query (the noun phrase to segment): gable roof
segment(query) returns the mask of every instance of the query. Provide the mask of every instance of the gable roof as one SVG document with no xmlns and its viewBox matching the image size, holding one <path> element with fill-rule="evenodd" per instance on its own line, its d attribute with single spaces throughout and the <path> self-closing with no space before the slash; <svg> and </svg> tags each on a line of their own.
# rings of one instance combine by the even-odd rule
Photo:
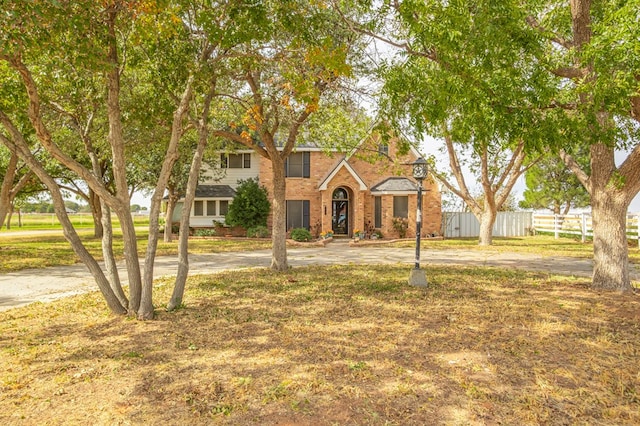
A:
<svg viewBox="0 0 640 426">
<path fill-rule="evenodd" d="M 228 185 L 204 185 L 200 184 L 196 187 L 195 196 L 197 198 L 233 198 L 235 195 L 235 191 Z"/>
<path fill-rule="evenodd" d="M 417 189 L 417 185 L 411 180 L 407 178 L 403 177 L 389 177 L 371 188 L 371 194 L 412 194 L 416 193 Z"/>
<path fill-rule="evenodd" d="M 327 190 L 328 184 L 336 175 L 342 168 L 346 169 L 356 181 L 359 185 L 359 190 L 366 190 L 367 186 L 350 164 L 349 164 L 344 157 L 337 165 L 329 174 L 320 184 L 318 188 L 320 190 Z"/>
</svg>

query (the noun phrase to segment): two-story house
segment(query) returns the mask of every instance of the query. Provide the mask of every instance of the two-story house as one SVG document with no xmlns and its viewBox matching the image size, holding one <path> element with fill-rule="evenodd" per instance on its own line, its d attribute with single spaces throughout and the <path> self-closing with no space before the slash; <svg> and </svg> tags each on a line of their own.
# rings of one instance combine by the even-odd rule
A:
<svg viewBox="0 0 640 426">
<path fill-rule="evenodd" d="M 333 231 L 335 236 L 352 236 L 355 230 L 364 231 L 378 230 L 387 238 L 397 237 L 398 233 L 393 224 L 393 218 L 405 218 L 408 222 L 407 236 L 415 236 L 415 222 L 417 202 L 417 185 L 411 176 L 412 168 L 410 164 L 419 157 L 419 153 L 412 149 L 405 155 L 399 155 L 393 142 L 386 145 L 367 141 L 349 153 L 329 152 L 314 146 L 298 146 L 286 161 L 286 218 L 288 230 L 300 227 L 319 232 Z M 232 201 L 239 179 L 256 178 L 270 191 L 272 179 L 271 162 L 250 150 L 239 150 L 231 153 L 220 153 L 214 169 L 206 169 L 196 191 L 195 201 L 191 207 L 191 227 L 211 227 L 215 221 L 223 222 L 229 205 Z M 424 181 L 422 230 L 424 235 L 439 235 L 441 231 L 441 196 L 438 185 L 429 177 Z M 180 203 L 174 213 L 174 221 L 178 221 L 182 210 Z"/>
</svg>

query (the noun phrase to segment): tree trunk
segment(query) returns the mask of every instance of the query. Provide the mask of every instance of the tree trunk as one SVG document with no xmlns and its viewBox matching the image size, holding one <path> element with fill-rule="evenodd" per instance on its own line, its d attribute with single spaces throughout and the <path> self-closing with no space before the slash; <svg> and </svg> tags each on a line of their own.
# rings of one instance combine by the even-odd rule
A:
<svg viewBox="0 0 640 426">
<path fill-rule="evenodd" d="M 272 255 L 271 270 L 284 271 L 288 269 L 286 245 L 286 184 L 284 166 L 284 160 L 277 154 L 275 158 L 271 157 L 273 174 L 272 227 Z"/>
<path fill-rule="evenodd" d="M 194 76 L 190 76 L 185 85 L 185 89 L 183 93 L 178 106 L 174 112 L 173 116 L 170 139 L 161 170 L 153 193 L 151 198 L 148 243 L 145 258 L 145 263 L 141 305 L 138 311 L 138 318 L 143 320 L 153 318 L 153 313 L 152 293 L 153 285 L 153 265 L 157 248 L 159 228 L 159 217 L 161 208 L 162 198 L 168 182 L 173 167 L 179 156 L 178 149 L 178 144 L 183 132 L 183 121 L 189 109 L 189 103 L 192 97 Z"/>
<path fill-rule="evenodd" d="M 125 206 L 120 205 L 116 211 L 120 224 L 121 230 L 123 234 L 124 250 L 124 254 L 129 284 L 129 302 L 128 307 L 129 315 L 135 316 L 140 306 L 142 293 L 142 285 L 140 264 L 137 251 L 137 242 L 134 224 L 128 206 L 128 202 Z"/>
<path fill-rule="evenodd" d="M 182 304 L 185 286 L 189 268 L 188 249 L 189 225 L 190 209 L 185 206 L 191 206 L 195 197 L 195 193 L 198 182 L 200 169 L 202 161 L 204 150 L 206 146 L 208 134 L 205 129 L 200 129 L 201 133 L 196 151 L 195 150 L 190 168 L 183 208 L 181 216 L 179 237 L 178 258 L 178 269 L 173 293 L 166 310 L 171 311 Z"/>
<path fill-rule="evenodd" d="M 166 210 L 165 214 L 164 235 L 164 242 L 171 242 L 173 237 L 172 232 L 172 224 L 173 216 L 177 202 L 179 199 L 179 194 L 171 188 L 169 188 L 168 198 Z"/>
<path fill-rule="evenodd" d="M 127 307 L 129 303 L 124 293 L 120 280 L 116 262 L 113 251 L 113 237 L 111 217 L 111 211 L 106 204 L 99 201 L 97 202 L 103 204 L 100 209 L 101 213 L 101 230 L 103 231 L 101 239 L 103 256 L 108 277 L 109 277 L 112 290 L 122 305 Z"/>
<path fill-rule="evenodd" d="M 9 206 L 6 221 L 6 229 L 9 230 L 11 229 L 11 222 L 13 214 L 13 202 L 11 202 Z"/>
<path fill-rule="evenodd" d="M 89 195 L 88 200 L 92 215 L 94 226 L 94 238 L 102 238 L 104 233 L 103 226 L 103 219 L 102 206 L 99 198 L 93 190 L 89 189 Z"/>
<path fill-rule="evenodd" d="M 480 223 L 479 236 L 479 245 L 484 246 L 488 246 L 492 244 L 493 228 L 497 216 L 497 212 L 493 211 L 489 209 L 485 209 L 479 218 Z"/>
<path fill-rule="evenodd" d="M 116 190 L 115 205 L 111 206 L 118 217 L 123 235 L 125 259 L 129 282 L 129 315 L 135 315 L 140 307 L 142 296 L 142 279 L 137 250 L 137 243 L 135 230 L 130 210 L 130 202 L 126 168 L 125 145 L 123 133 L 119 101 L 120 89 L 120 67 L 116 29 L 116 23 L 118 12 L 117 7 L 109 7 L 107 11 L 106 23 L 108 31 L 107 43 L 108 47 L 107 59 L 110 65 L 107 75 L 107 107 L 108 129 L 107 137 L 111 150 L 112 171 Z"/>
<path fill-rule="evenodd" d="M 629 274 L 628 251 L 628 246 L 626 234 L 626 216 L 628 205 L 623 198 L 612 194 L 606 190 L 600 191 L 593 191 L 591 198 L 592 204 L 594 261 L 592 285 L 592 289 L 627 292 L 632 290 Z"/>
<path fill-rule="evenodd" d="M 18 161 L 18 156 L 16 153 L 12 153 L 4 176 L 3 177 L 2 184 L 0 188 L 0 230 L 4 224 L 4 222 L 11 207 L 12 201 L 10 194 L 12 189 L 16 174 Z"/>
<path fill-rule="evenodd" d="M 21 228 L 22 228 L 23 224 L 22 223 L 22 219 L 21 208 L 19 208 L 17 209 L 18 215 L 18 227 Z"/>
<path fill-rule="evenodd" d="M 56 183 L 37 160 L 30 151 L 28 145 L 16 127 L 9 121 L 7 116 L 0 111 L 0 117 L 8 130 L 12 135 L 15 142 L 11 141 L 0 134 L 0 139 L 8 146 L 16 150 L 22 159 L 48 189 L 52 198 L 54 205 L 54 209 L 63 228 L 64 235 L 67 240 L 76 254 L 87 267 L 94 278 L 111 311 L 117 314 L 123 314 L 127 312 L 111 289 L 110 284 L 100 267 L 91 254 L 87 251 L 69 219 L 65 209 L 64 200 Z"/>
</svg>

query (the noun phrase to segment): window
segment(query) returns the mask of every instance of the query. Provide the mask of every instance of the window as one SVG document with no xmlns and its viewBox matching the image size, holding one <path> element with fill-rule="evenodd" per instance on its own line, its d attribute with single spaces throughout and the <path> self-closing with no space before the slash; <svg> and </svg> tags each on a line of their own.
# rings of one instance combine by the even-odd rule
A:
<svg viewBox="0 0 640 426">
<path fill-rule="evenodd" d="M 287 230 L 295 228 L 304 228 L 308 230 L 310 229 L 309 222 L 309 218 L 310 202 L 307 200 L 290 200 L 286 202 L 286 218 Z"/>
<path fill-rule="evenodd" d="M 380 143 L 378 146 L 378 152 L 379 154 L 388 156 L 389 154 L 389 148 L 388 144 L 384 143 Z"/>
<path fill-rule="evenodd" d="M 408 196 L 394 196 L 393 201 L 393 217 L 408 218 Z"/>
<path fill-rule="evenodd" d="M 194 201 L 194 216 L 203 216 L 204 214 L 203 210 L 204 208 L 204 204 L 202 200 L 196 200 L 198 201 Z"/>
<path fill-rule="evenodd" d="M 374 228 L 381 228 L 382 226 L 382 197 L 378 196 L 377 196 L 375 197 L 374 198 Z"/>
<path fill-rule="evenodd" d="M 207 202 L 206 200 L 207 216 L 215 216 L 216 214 L 216 201 L 208 200 Z"/>
<path fill-rule="evenodd" d="M 224 153 L 220 155 L 220 168 L 251 168 L 251 153 L 235 154 L 224 154 Z"/>
<path fill-rule="evenodd" d="M 229 201 L 225 200 L 221 200 L 220 202 L 219 200 L 219 215 L 222 216 L 226 215 L 228 212 L 229 205 Z"/>
<path fill-rule="evenodd" d="M 295 177 L 310 178 L 310 152 L 300 152 L 298 153 L 291 153 L 285 162 L 285 177 Z"/>
</svg>

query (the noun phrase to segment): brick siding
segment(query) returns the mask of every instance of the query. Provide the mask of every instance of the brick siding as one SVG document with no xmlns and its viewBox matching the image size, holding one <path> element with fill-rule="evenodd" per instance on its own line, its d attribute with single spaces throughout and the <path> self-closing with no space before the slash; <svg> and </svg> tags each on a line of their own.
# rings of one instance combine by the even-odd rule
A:
<svg viewBox="0 0 640 426">
<path fill-rule="evenodd" d="M 368 223 L 374 224 L 374 195 L 370 192 L 370 188 L 392 176 L 399 176 L 411 178 L 412 169 L 410 165 L 416 158 L 412 153 L 397 157 L 395 144 L 391 142 L 389 148 L 389 157 L 379 155 L 375 150 L 378 144 L 374 141 L 369 144 L 362 144 L 357 153 L 349 158 L 348 163 L 367 186 L 365 191 L 360 190 L 360 182 L 343 166 L 327 184 L 327 189 L 322 191 L 318 188 L 345 156 L 337 153 L 331 155 L 317 151 L 310 152 L 310 178 L 286 178 L 286 200 L 310 200 L 310 226 L 324 232 L 332 230 L 332 199 L 333 191 L 340 187 L 346 188 L 349 195 L 349 236 L 356 229 L 363 231 Z M 442 217 L 441 208 L 441 196 L 437 184 L 430 178 L 424 181 L 422 235 L 440 234 Z M 382 226 L 380 230 L 385 238 L 397 238 L 397 233 L 392 226 L 393 208 L 393 194 L 382 195 Z M 408 195 L 409 223 L 407 233 L 407 237 L 415 237 L 417 198 L 416 193 Z M 270 191 L 273 182 L 271 162 L 261 156 L 259 181 Z M 269 217 L 269 226 L 273 223 Z"/>
</svg>

